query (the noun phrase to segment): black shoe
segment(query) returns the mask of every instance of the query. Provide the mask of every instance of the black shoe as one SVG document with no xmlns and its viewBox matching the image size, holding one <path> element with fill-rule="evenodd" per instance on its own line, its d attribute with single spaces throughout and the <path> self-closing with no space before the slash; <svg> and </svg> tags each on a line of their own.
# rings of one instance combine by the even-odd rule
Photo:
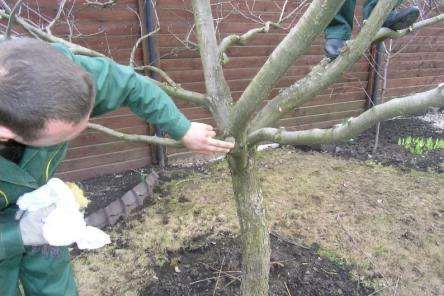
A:
<svg viewBox="0 0 444 296">
<path fill-rule="evenodd" d="M 345 43 L 345 40 L 339 39 L 326 39 L 325 42 L 324 49 L 325 53 L 328 58 L 333 59 L 337 58 L 339 55 L 341 50 Z"/>
<path fill-rule="evenodd" d="M 383 24 L 383 26 L 392 30 L 400 30 L 405 29 L 409 27 L 416 22 L 420 14 L 418 7 L 414 6 L 407 8 L 400 11 L 392 14 L 388 18 Z"/>
</svg>

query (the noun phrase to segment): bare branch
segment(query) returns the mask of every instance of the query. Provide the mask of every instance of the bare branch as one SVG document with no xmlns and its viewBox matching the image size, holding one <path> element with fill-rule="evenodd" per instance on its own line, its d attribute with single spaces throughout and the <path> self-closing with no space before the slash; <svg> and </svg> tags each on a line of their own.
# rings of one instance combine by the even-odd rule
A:
<svg viewBox="0 0 444 296">
<path fill-rule="evenodd" d="M 97 0 L 93 1 L 87 0 L 85 2 L 86 5 L 93 6 L 97 6 L 103 8 L 105 8 L 111 6 L 115 4 L 117 0 L 110 0 L 103 2 L 101 2 Z"/>
<path fill-rule="evenodd" d="M 390 0 L 386 1 L 379 1 L 367 22 L 365 23 L 357 37 L 353 40 L 347 42 L 342 51 L 339 57 L 332 62 L 328 59 L 324 58 L 321 63 L 314 67 L 310 73 L 302 79 L 289 87 L 283 90 L 264 107 L 255 117 L 250 125 L 250 132 L 263 127 L 271 126 L 281 118 L 285 114 L 289 112 L 294 108 L 301 105 L 324 90 L 342 76 L 362 55 L 369 46 L 377 33 L 381 27 L 384 20 L 395 5 L 397 0 Z"/>
<path fill-rule="evenodd" d="M 190 40 L 191 34 L 192 33 L 194 29 L 194 24 L 190 29 L 185 40 L 182 39 L 175 34 L 175 33 L 168 30 L 169 33 L 177 40 L 187 49 L 193 51 L 198 51 L 199 49 L 199 47 L 197 43 L 193 42 Z"/>
<path fill-rule="evenodd" d="M 282 8 L 275 4 L 281 11 L 279 19 L 275 22 L 268 21 L 264 23 L 261 18 L 257 16 L 250 12 L 255 18 L 252 18 L 248 16 L 238 8 L 231 3 L 230 3 L 234 10 L 245 18 L 249 20 L 254 22 L 263 24 L 262 27 L 255 28 L 250 30 L 242 35 L 233 34 L 226 37 L 220 42 L 219 49 L 221 62 L 224 66 L 229 61 L 229 57 L 225 53 L 228 48 L 234 45 L 244 45 L 255 35 L 259 33 L 268 33 L 271 28 L 287 30 L 292 27 L 292 23 L 287 27 L 283 27 L 282 24 L 284 21 L 290 18 L 305 5 L 306 0 L 302 1 L 303 2 L 286 16 L 284 16 L 285 11 L 288 4 L 288 0 L 284 4 Z"/>
<path fill-rule="evenodd" d="M 385 39 L 395 39 L 403 37 L 410 33 L 415 32 L 424 27 L 439 23 L 439 22 L 443 22 L 444 24 L 444 14 L 441 14 L 422 21 L 420 21 L 414 24 L 409 28 L 397 31 L 394 31 L 387 28 L 381 28 L 373 40 L 375 41 L 373 42 L 379 42 Z"/>
<path fill-rule="evenodd" d="M 143 143 L 162 145 L 172 147 L 183 147 L 182 142 L 171 139 L 154 136 L 139 135 L 129 134 L 122 133 L 98 124 L 89 123 L 88 128 L 100 131 L 107 134 L 125 141 L 134 142 L 145 142 Z"/>
<path fill-rule="evenodd" d="M 297 58 L 303 55 L 310 46 L 314 40 L 325 28 L 340 8 L 344 1 L 342 0 L 314 0 L 297 24 L 277 47 L 270 56 L 264 65 L 248 86 L 236 105 L 231 115 L 230 122 L 231 124 L 230 129 L 233 134 L 237 134 L 244 130 L 251 116 L 260 106 L 262 102 L 268 98 L 268 96 L 276 82 L 282 77 Z"/>
<path fill-rule="evenodd" d="M 44 32 L 38 28 L 28 23 L 27 21 L 20 17 L 16 16 L 14 21 L 26 30 L 26 31 L 42 40 L 50 42 L 55 42 L 63 44 L 69 48 L 73 53 L 85 55 L 90 56 L 95 56 L 104 57 L 104 55 L 98 52 L 81 46 L 67 41 L 63 39 Z M 9 20 L 11 15 L 4 10 L 0 10 L 0 17 L 4 17 Z"/>
<path fill-rule="evenodd" d="M 147 69 L 158 74 L 170 85 L 175 88 L 177 88 L 179 85 L 175 83 L 169 75 L 164 71 L 159 68 L 150 65 L 146 65 L 144 66 L 136 67 L 135 70 L 142 71 Z"/>
<path fill-rule="evenodd" d="M 428 107 L 436 107 L 440 108 L 444 107 L 444 84 L 440 84 L 438 87 L 428 91 L 400 98 L 396 98 L 372 108 L 355 118 L 351 118 L 346 122 L 329 129 L 316 129 L 300 131 L 287 131 L 283 129 L 267 128 L 263 128 L 256 131 L 249 135 L 248 139 L 250 144 L 256 144 L 263 141 L 271 141 L 282 144 L 302 145 L 323 144 L 342 141 L 349 139 L 362 132 L 381 121 L 403 115 L 417 114 L 420 112 L 426 111 Z"/>
<path fill-rule="evenodd" d="M 282 23 L 294 16 L 296 13 L 297 12 L 306 4 L 307 0 L 303 0 L 299 6 L 292 11 L 286 16 L 281 19 L 280 19 L 279 23 Z"/>
<path fill-rule="evenodd" d="M 280 28 L 280 24 L 271 22 L 266 22 L 266 23 L 263 27 L 257 28 L 252 29 L 242 35 L 230 35 L 224 38 L 221 42 L 219 46 L 219 53 L 221 57 L 225 52 L 228 48 L 236 44 L 243 45 L 247 42 L 254 36 L 259 33 L 268 33 L 270 30 L 270 28 Z"/>
<path fill-rule="evenodd" d="M 16 16 L 17 13 L 20 7 L 22 0 L 19 0 L 15 5 L 10 13 L 10 17 L 8 20 L 8 24 L 5 33 L 5 39 L 9 39 L 11 38 L 11 34 L 13 23 L 15 22 Z"/>
<path fill-rule="evenodd" d="M 68 0 L 62 0 L 62 1 L 59 6 L 57 13 L 55 17 L 46 27 L 46 31 L 50 34 L 52 35 L 51 28 L 60 18 L 61 14 L 63 11 L 65 5 L 67 1 Z"/>
<path fill-rule="evenodd" d="M 156 33 L 159 32 L 160 28 L 159 26 L 157 29 L 139 38 L 132 49 L 130 57 L 129 65 L 132 67 L 134 67 L 135 61 L 135 54 L 137 49 L 142 41 Z"/>
<path fill-rule="evenodd" d="M 288 0 L 286 0 L 284 4 L 282 10 L 281 8 L 281 13 L 279 18 L 278 23 L 281 23 L 286 9 L 286 7 L 288 4 Z"/>
<path fill-rule="evenodd" d="M 222 67 L 219 61 L 219 55 L 211 7 L 208 0 L 192 0 L 197 36 L 204 73 L 206 89 L 210 107 L 210 110 L 213 115 L 216 122 L 221 131 L 225 134 L 227 133 L 229 124 L 229 107 L 232 102 L 231 93 L 225 78 Z"/>
<path fill-rule="evenodd" d="M 179 84 L 174 84 L 177 86 L 171 86 L 153 79 L 149 77 L 145 76 L 145 78 L 158 86 L 169 95 L 173 97 L 199 105 L 209 110 L 209 102 L 204 94 L 196 92 L 183 89 Z M 166 73 L 161 70 L 157 68 L 157 71 L 161 71 L 167 75 Z M 153 66 L 148 66 L 151 67 Z"/>
<path fill-rule="evenodd" d="M 46 33 L 30 24 L 22 18 L 16 17 L 16 22 L 20 25 L 26 30 L 33 35 L 45 41 L 52 42 L 56 42 L 61 43 L 68 47 L 73 53 L 78 54 L 96 57 L 105 57 L 103 54 L 75 44 L 67 41 L 61 38 L 56 37 L 50 34 Z M 145 76 L 145 78 L 154 83 L 171 96 L 180 99 L 197 104 L 204 107 L 204 108 L 208 108 L 208 101 L 206 98 L 206 96 L 200 93 L 186 90 L 177 85 L 177 84 L 169 86 L 165 84 Z M 0 10 L 0 17 L 4 17 L 9 19 L 10 14 L 4 10 Z M 159 68 L 157 71 L 161 71 Z M 154 68 L 150 70 L 154 70 Z"/>
</svg>

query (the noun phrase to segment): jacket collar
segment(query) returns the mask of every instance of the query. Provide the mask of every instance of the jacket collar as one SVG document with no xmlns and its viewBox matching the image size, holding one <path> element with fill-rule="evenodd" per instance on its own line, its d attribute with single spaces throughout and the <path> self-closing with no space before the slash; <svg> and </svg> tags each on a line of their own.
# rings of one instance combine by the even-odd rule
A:
<svg viewBox="0 0 444 296">
<path fill-rule="evenodd" d="M 34 177 L 31 176 L 28 172 L 18 165 L 0 156 L 0 181 L 7 182 L 16 185 L 23 186 L 31 188 L 38 188 L 38 184 Z"/>
</svg>

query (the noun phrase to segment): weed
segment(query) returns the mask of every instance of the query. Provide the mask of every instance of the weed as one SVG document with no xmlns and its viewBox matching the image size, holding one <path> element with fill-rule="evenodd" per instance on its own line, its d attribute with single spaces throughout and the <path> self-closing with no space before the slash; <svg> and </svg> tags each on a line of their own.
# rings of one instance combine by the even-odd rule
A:
<svg viewBox="0 0 444 296">
<path fill-rule="evenodd" d="M 333 262 L 337 265 L 339 266 L 343 266 L 346 263 L 344 258 L 343 258 L 334 251 L 323 247 L 321 246 L 318 250 L 318 255 L 324 257 L 328 258 L 329 260 Z"/>
<path fill-rule="evenodd" d="M 417 155 L 422 155 L 428 151 L 430 151 L 438 149 L 444 149 L 444 139 L 423 138 L 408 136 L 410 137 L 403 138 L 399 138 L 398 141 L 398 145 L 402 146 L 406 149 L 412 154 Z"/>
</svg>

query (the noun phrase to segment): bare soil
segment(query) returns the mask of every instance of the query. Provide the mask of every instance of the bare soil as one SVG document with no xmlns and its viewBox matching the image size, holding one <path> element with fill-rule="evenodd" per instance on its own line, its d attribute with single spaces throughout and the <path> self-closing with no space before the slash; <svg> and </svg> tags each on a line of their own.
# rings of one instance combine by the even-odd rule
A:
<svg viewBox="0 0 444 296">
<path fill-rule="evenodd" d="M 176 263 L 181 265 L 180 269 L 170 265 L 155 268 L 157 280 L 139 291 L 140 296 L 161 295 L 181 296 L 186 295 L 224 295 L 228 296 L 239 295 L 241 262 L 240 242 L 238 238 L 227 235 L 216 241 L 212 241 L 196 250 L 183 250 L 171 255 L 176 259 Z M 366 286 L 351 277 L 348 266 L 343 266 L 325 257 L 318 254 L 318 247 L 315 243 L 310 247 L 298 246 L 287 239 L 272 236 L 271 240 L 272 244 L 270 283 L 270 295 L 320 295 L 330 296 L 337 295 L 369 295 L 375 290 Z"/>
<path fill-rule="evenodd" d="M 109 204 L 116 199 L 122 197 L 127 192 L 143 180 L 143 178 L 147 173 L 147 169 L 139 169 L 135 170 L 132 170 L 121 173 L 110 174 L 93 178 L 79 182 L 79 184 L 84 190 L 90 200 L 90 202 L 86 210 L 86 215 L 87 215 L 107 206 Z"/>
</svg>

